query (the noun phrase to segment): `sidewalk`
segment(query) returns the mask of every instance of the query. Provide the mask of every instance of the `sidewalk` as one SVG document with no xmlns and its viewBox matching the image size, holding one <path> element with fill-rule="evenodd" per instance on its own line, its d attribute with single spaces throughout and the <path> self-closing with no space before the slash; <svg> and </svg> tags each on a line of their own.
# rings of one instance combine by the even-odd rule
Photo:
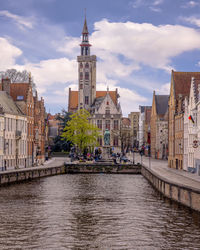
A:
<svg viewBox="0 0 200 250">
<path fill-rule="evenodd" d="M 24 168 L 14 169 L 4 171 L 0 171 L 0 174 L 3 174 L 15 172 L 22 172 L 28 170 L 32 170 L 45 169 L 45 168 L 61 166 L 63 164 L 64 166 L 64 162 L 68 160 L 68 158 L 64 157 L 54 157 L 56 158 L 52 158 L 47 161 L 45 161 L 43 165 L 42 165 L 31 167 Z"/>
<path fill-rule="evenodd" d="M 198 189 L 200 192 L 200 176 L 181 170 L 172 169 L 168 167 L 168 161 L 166 160 L 161 160 L 150 158 L 149 160 L 149 157 L 143 156 L 142 159 L 142 165 L 143 165 L 148 168 L 149 168 L 158 175 L 164 179 L 179 185 L 183 185 L 188 187 Z M 135 163 L 141 163 L 141 157 L 139 154 L 135 154 Z M 133 155 L 132 158 L 133 160 Z"/>
</svg>

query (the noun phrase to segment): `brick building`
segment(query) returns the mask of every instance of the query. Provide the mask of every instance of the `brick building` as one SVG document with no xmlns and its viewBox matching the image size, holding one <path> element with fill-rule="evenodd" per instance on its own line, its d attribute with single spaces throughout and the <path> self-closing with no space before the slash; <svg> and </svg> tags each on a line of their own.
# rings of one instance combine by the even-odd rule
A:
<svg viewBox="0 0 200 250">
<path fill-rule="evenodd" d="M 200 79 L 200 72 L 176 72 L 172 70 L 171 77 L 170 93 L 169 100 L 169 144 L 168 149 L 169 147 L 168 165 L 169 167 L 179 169 L 183 169 L 183 159 L 184 139 L 184 113 L 185 109 L 184 104 L 185 97 L 189 97 L 191 81 L 192 77 Z"/>
</svg>

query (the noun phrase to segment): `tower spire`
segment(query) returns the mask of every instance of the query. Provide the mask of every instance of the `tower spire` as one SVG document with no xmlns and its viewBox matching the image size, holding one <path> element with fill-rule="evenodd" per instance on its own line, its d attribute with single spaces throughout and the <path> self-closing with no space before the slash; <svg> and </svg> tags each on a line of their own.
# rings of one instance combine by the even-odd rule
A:
<svg viewBox="0 0 200 250">
<path fill-rule="evenodd" d="M 86 10 L 85 13 L 85 17 L 84 24 L 82 32 L 82 43 L 80 44 L 81 48 L 81 54 L 82 56 L 85 55 L 87 56 L 90 55 L 90 47 L 91 45 L 89 43 L 89 34 L 87 25 L 86 14 Z"/>
<path fill-rule="evenodd" d="M 87 25 L 86 14 L 86 7 L 85 10 L 85 17 L 84 24 L 82 32 L 82 34 L 89 34 Z"/>
</svg>

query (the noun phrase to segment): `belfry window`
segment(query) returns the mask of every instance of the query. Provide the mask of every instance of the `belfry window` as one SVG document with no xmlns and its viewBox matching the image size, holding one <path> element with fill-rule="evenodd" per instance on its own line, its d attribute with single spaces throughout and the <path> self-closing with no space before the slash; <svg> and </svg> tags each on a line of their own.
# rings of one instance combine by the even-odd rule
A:
<svg viewBox="0 0 200 250">
<path fill-rule="evenodd" d="M 88 47 L 85 47 L 85 55 L 88 55 Z"/>
<path fill-rule="evenodd" d="M 83 80 L 83 74 L 84 73 L 80 72 L 80 80 Z"/>
</svg>

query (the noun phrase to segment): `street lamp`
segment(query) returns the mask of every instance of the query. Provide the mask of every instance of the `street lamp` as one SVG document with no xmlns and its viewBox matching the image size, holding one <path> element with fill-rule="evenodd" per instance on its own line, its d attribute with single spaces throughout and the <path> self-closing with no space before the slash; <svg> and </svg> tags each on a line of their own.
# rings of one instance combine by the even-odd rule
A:
<svg viewBox="0 0 200 250">
<path fill-rule="evenodd" d="M 151 157 L 150 146 L 149 144 L 148 148 L 149 162 L 149 168 L 151 168 Z"/>
</svg>

